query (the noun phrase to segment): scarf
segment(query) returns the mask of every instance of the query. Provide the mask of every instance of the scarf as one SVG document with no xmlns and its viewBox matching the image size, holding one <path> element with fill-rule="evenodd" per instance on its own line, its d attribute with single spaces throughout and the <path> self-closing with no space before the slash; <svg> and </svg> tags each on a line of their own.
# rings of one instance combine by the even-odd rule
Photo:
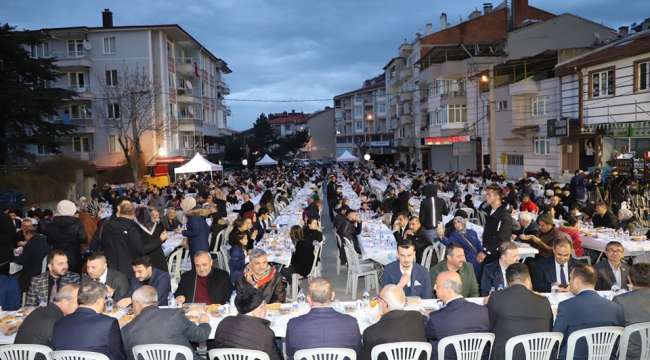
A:
<svg viewBox="0 0 650 360">
<path fill-rule="evenodd" d="M 255 288 L 260 289 L 267 285 L 275 276 L 276 272 L 275 268 L 273 266 L 269 266 L 269 269 L 264 273 L 260 279 L 256 279 L 253 277 L 255 284 L 254 283 Z"/>
</svg>

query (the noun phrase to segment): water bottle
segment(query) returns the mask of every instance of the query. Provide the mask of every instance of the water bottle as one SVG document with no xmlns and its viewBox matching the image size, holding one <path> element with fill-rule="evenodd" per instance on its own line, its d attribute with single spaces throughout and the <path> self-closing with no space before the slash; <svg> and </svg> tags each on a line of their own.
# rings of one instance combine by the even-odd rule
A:
<svg viewBox="0 0 650 360">
<path fill-rule="evenodd" d="M 370 295 L 368 289 L 365 289 L 362 295 L 363 305 L 366 307 L 368 307 L 370 302 Z"/>
<path fill-rule="evenodd" d="M 105 301 L 105 308 L 106 312 L 111 313 L 113 312 L 114 302 L 111 296 L 106 296 Z"/>
<path fill-rule="evenodd" d="M 177 306 L 175 298 L 173 292 L 169 292 L 168 297 L 168 306 L 171 308 L 176 308 Z"/>
<path fill-rule="evenodd" d="M 305 302 L 305 296 L 302 290 L 298 293 L 296 301 L 298 305 L 302 306 Z"/>
</svg>

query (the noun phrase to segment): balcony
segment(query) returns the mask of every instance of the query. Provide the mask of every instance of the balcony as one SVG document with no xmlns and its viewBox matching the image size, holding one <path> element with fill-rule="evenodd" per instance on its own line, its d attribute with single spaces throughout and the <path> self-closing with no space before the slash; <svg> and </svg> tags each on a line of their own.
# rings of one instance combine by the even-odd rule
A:
<svg viewBox="0 0 650 360">
<path fill-rule="evenodd" d="M 538 93 L 541 91 L 540 82 L 535 81 L 531 80 L 523 80 L 516 83 L 509 85 L 509 90 L 511 96 L 533 95 Z"/>
<path fill-rule="evenodd" d="M 178 73 L 186 74 L 188 75 L 193 74 L 195 73 L 195 69 L 196 59 L 191 57 L 178 57 L 176 63 L 176 69 Z"/>
<path fill-rule="evenodd" d="M 56 65 L 61 68 L 72 67 L 90 67 L 93 65 L 93 61 L 91 60 L 88 52 L 84 50 L 80 51 L 76 51 L 70 52 L 71 51 L 61 52 L 54 52 L 50 55 L 56 59 Z"/>
<path fill-rule="evenodd" d="M 230 89 L 229 87 L 224 81 L 220 80 L 217 83 L 218 88 L 221 89 L 222 94 L 227 95 L 231 94 L 230 93 Z"/>
<path fill-rule="evenodd" d="M 467 122 L 445 122 L 440 125 L 440 127 L 442 130 L 446 130 L 463 129 L 467 126 Z"/>
<path fill-rule="evenodd" d="M 178 124 L 182 126 L 184 125 L 188 126 L 201 127 L 203 123 L 202 119 L 200 119 L 195 116 L 187 114 L 180 114 L 177 119 L 178 120 Z"/>
<path fill-rule="evenodd" d="M 413 115 L 409 113 L 407 114 L 401 114 L 399 118 L 400 122 L 401 125 L 409 124 L 413 122 Z"/>
<path fill-rule="evenodd" d="M 192 94 L 191 91 L 185 91 L 183 92 L 178 92 L 177 97 L 177 101 L 180 103 L 201 104 L 201 98 Z"/>
<path fill-rule="evenodd" d="M 76 93 L 73 97 L 74 100 L 92 100 L 93 96 L 93 95 L 88 86 L 80 86 L 73 85 L 65 87 L 68 88 L 66 89 Z"/>
<path fill-rule="evenodd" d="M 86 152 L 73 152 L 75 151 L 66 154 L 66 155 L 72 158 L 77 160 L 88 161 L 94 161 L 95 159 L 95 153 L 94 151 Z"/>
</svg>

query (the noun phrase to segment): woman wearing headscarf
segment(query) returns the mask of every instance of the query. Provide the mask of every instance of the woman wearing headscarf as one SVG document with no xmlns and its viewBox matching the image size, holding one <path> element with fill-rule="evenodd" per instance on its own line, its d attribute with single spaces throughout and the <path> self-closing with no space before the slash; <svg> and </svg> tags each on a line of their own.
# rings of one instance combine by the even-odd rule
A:
<svg viewBox="0 0 650 360">
<path fill-rule="evenodd" d="M 167 233 L 160 222 L 160 217 L 157 209 L 150 207 L 140 207 L 136 209 L 136 222 L 139 226 L 141 230 L 141 237 L 143 245 L 143 252 L 150 257 L 152 266 L 165 272 L 169 271 L 167 265 L 162 247 L 162 243 L 167 240 Z"/>
<path fill-rule="evenodd" d="M 54 250 L 61 250 L 65 252 L 68 259 L 69 270 L 73 272 L 80 273 L 81 267 L 81 244 L 86 243 L 86 233 L 83 225 L 79 219 L 74 215 L 77 213 L 77 207 L 72 201 L 66 200 L 62 200 L 57 204 L 55 216 L 53 220 L 43 228 L 43 234 L 47 236 L 47 241 Z"/>
<path fill-rule="evenodd" d="M 477 278 L 480 274 L 481 264 L 477 258 L 478 253 L 484 248 L 476 232 L 471 229 L 467 229 L 466 224 L 466 219 L 461 216 L 455 216 L 453 220 L 452 219 L 453 227 L 451 232 L 448 236 L 444 236 L 444 233 L 438 232 L 438 236 L 443 244 L 447 245 L 454 244 L 460 245 L 465 251 L 466 260 L 473 265 Z"/>
</svg>

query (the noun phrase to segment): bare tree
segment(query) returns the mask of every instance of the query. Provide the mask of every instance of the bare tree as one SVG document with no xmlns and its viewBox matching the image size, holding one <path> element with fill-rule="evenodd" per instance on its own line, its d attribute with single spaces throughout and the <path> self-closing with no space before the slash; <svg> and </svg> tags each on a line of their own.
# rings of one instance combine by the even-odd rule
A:
<svg viewBox="0 0 650 360">
<path fill-rule="evenodd" d="M 135 182 L 139 180 L 144 173 L 145 163 L 144 154 L 140 138 L 150 132 L 154 137 L 163 134 L 169 127 L 165 122 L 162 116 L 155 116 L 154 109 L 160 95 L 160 86 L 151 80 L 144 68 L 138 68 L 134 70 L 125 69 L 121 74 L 106 73 L 106 78 L 100 78 L 98 83 L 102 84 L 101 89 L 102 93 L 100 101 L 95 102 L 100 108 L 95 112 L 107 128 L 112 129 L 116 134 L 119 145 L 130 168 Z"/>
</svg>

